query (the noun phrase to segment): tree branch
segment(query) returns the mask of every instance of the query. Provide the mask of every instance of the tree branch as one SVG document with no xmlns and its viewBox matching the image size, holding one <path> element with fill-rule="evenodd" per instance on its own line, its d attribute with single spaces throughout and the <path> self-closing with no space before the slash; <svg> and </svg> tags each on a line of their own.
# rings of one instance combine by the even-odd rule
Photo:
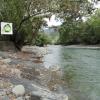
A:
<svg viewBox="0 0 100 100">
<path fill-rule="evenodd" d="M 31 15 L 29 15 L 23 19 L 22 20 L 20 23 L 18 28 L 16 32 L 17 32 L 17 34 L 20 29 L 23 23 L 28 20 L 32 17 L 35 16 L 33 17 L 40 16 L 45 16 L 50 14 L 51 13 L 47 11 L 44 13 L 38 12 L 38 13 Z"/>
</svg>

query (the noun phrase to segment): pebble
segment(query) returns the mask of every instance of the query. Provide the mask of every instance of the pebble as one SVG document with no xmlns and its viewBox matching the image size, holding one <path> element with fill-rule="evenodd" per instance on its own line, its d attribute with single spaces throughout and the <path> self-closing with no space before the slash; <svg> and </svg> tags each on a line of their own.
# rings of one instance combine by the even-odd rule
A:
<svg viewBox="0 0 100 100">
<path fill-rule="evenodd" d="M 25 98 L 26 100 L 30 100 L 30 96 L 25 96 Z"/>
<path fill-rule="evenodd" d="M 19 85 L 15 86 L 12 90 L 12 93 L 16 95 L 17 96 L 23 96 L 25 93 L 25 89 L 23 85 Z"/>
<path fill-rule="evenodd" d="M 19 97 L 15 100 L 24 100 L 24 98 L 23 97 Z"/>
<path fill-rule="evenodd" d="M 5 63 L 10 63 L 11 61 L 11 59 L 9 58 L 5 59 L 0 60 L 1 61 Z"/>
<path fill-rule="evenodd" d="M 68 100 L 68 96 L 65 96 L 64 100 Z"/>
<path fill-rule="evenodd" d="M 2 99 L 0 100 L 10 100 L 8 96 L 3 96 L 1 97 Z"/>
</svg>

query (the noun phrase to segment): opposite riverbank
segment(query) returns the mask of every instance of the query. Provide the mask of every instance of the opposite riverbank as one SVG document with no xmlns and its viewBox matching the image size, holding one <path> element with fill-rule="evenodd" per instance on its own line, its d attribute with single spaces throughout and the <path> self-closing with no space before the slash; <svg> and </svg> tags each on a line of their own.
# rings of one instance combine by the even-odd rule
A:
<svg viewBox="0 0 100 100">
<path fill-rule="evenodd" d="M 52 45 L 55 46 L 59 46 L 68 48 L 79 49 L 100 49 L 100 44 L 96 45 L 83 45 L 79 44 L 81 45 Z M 49 46 L 50 46 L 50 45 L 49 44 Z"/>
<path fill-rule="evenodd" d="M 100 45 L 69 45 L 64 47 L 71 48 L 77 48 L 80 49 L 78 48 L 82 49 L 80 48 L 85 49 L 100 49 Z"/>
</svg>

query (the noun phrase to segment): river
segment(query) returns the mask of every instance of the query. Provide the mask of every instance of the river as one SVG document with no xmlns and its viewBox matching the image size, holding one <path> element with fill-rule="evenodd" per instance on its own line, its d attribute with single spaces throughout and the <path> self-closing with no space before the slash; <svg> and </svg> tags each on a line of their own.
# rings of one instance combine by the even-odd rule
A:
<svg viewBox="0 0 100 100">
<path fill-rule="evenodd" d="M 98 49 L 94 49 L 76 48 L 67 48 L 67 46 L 49 46 L 48 49 L 49 49 L 49 53 L 44 57 L 44 63 L 46 67 L 48 67 L 53 65 L 57 65 L 61 66 L 61 67 L 64 71 L 64 77 L 66 81 L 66 85 L 68 86 L 70 100 L 100 100 L 100 50 Z"/>
</svg>

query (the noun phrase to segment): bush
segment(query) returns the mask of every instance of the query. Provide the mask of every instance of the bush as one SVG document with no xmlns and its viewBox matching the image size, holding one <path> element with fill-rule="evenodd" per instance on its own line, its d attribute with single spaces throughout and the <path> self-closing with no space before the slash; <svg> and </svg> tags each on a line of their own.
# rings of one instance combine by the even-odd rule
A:
<svg viewBox="0 0 100 100">
<path fill-rule="evenodd" d="M 75 22 L 68 24 L 70 23 L 63 23 L 63 25 L 61 26 L 59 30 L 60 36 L 59 40 L 61 44 L 75 44 L 80 43 L 80 27 L 78 26 L 73 25 L 77 22 L 73 23 Z M 77 23 L 77 25 L 78 25 L 78 24 Z"/>
<path fill-rule="evenodd" d="M 33 45 L 42 46 L 49 44 L 51 44 L 51 38 L 47 35 L 44 33 L 38 33 L 35 38 L 35 40 L 34 38 L 32 43 Z"/>
<path fill-rule="evenodd" d="M 99 39 L 100 39 L 97 35 L 96 30 L 92 27 L 94 26 L 87 26 L 87 28 L 83 31 L 85 32 L 81 33 L 81 42 L 85 44 L 98 44 L 99 43 Z"/>
<path fill-rule="evenodd" d="M 61 44 L 75 44 L 79 43 L 86 44 L 94 44 L 92 45 L 96 44 L 100 44 L 100 10 L 97 10 L 94 15 L 91 15 L 89 19 L 85 22 L 71 21 L 71 20 L 64 22 L 60 28 L 59 33 L 60 31 L 60 38 L 59 40 Z"/>
</svg>

